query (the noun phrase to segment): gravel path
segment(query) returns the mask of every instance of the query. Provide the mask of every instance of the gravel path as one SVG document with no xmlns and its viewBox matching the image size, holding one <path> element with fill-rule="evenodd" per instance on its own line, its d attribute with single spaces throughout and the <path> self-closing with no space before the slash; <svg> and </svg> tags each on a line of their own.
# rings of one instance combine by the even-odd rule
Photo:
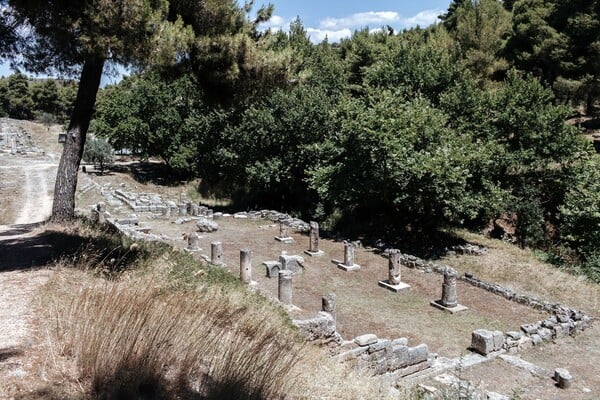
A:
<svg viewBox="0 0 600 400">
<path fill-rule="evenodd" d="M 0 168 L 5 176 L 10 176 L 15 187 L 0 190 L 0 196 L 4 196 L 4 204 L 8 204 L 7 210 L 17 210 L 11 214 L 15 216 L 11 225 L 0 225 L 0 380 L 6 384 L 0 386 L 0 398 L 5 398 L 3 391 L 10 389 L 10 381 L 15 380 L 26 382 L 29 376 L 27 365 L 27 349 L 35 344 L 32 338 L 33 318 L 32 301 L 37 291 L 51 276 L 52 271 L 35 267 L 38 260 L 51 250 L 39 245 L 39 236 L 43 229 L 37 227 L 50 216 L 52 203 L 52 192 L 57 165 L 49 162 L 47 158 L 31 158 L 20 156 L 4 156 L 0 161 Z"/>
</svg>

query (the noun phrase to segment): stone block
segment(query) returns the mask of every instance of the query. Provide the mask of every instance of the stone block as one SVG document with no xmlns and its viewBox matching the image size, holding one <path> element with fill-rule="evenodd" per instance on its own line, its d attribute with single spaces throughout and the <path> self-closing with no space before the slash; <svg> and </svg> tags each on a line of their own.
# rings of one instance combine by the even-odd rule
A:
<svg viewBox="0 0 600 400">
<path fill-rule="evenodd" d="M 377 343 L 378 339 L 376 335 L 374 334 L 366 334 L 355 338 L 354 340 L 357 345 L 362 346 L 368 346 Z"/>
<path fill-rule="evenodd" d="M 279 258 L 279 262 L 282 269 L 290 270 L 294 273 L 304 271 L 304 258 L 300 256 L 296 255 L 290 255 L 282 254 Z"/>
<path fill-rule="evenodd" d="M 369 347 L 367 346 L 362 346 L 364 347 L 359 347 L 340 354 L 334 357 L 335 360 L 339 362 L 344 362 L 358 357 L 367 352 Z"/>
<path fill-rule="evenodd" d="M 391 341 L 386 339 L 379 339 L 377 342 L 369 346 L 369 353 L 380 352 L 386 349 L 387 348 L 391 348 L 392 346 Z"/>
<path fill-rule="evenodd" d="M 407 346 L 408 342 L 408 339 L 403 337 L 404 338 L 399 338 L 392 340 L 392 345 L 395 346 Z"/>
<path fill-rule="evenodd" d="M 261 264 L 264 265 L 266 269 L 266 277 L 271 278 L 279 277 L 278 276 L 278 274 L 281 269 L 281 264 L 277 261 L 266 261 Z"/>
<path fill-rule="evenodd" d="M 429 354 L 428 348 L 426 344 L 422 344 L 413 348 L 408 348 L 408 361 L 409 365 L 414 365 L 428 360 Z"/>
<path fill-rule="evenodd" d="M 324 339 L 332 337 L 336 334 L 336 326 L 334 318 L 329 313 L 319 312 L 316 318 L 305 320 L 294 320 L 293 324 L 303 332 L 308 341 L 313 341 L 319 339 Z"/>
<path fill-rule="evenodd" d="M 529 335 L 536 334 L 538 330 L 538 326 L 535 324 L 525 324 L 521 326 L 521 330 L 526 334 Z"/>
<path fill-rule="evenodd" d="M 555 371 L 554 378 L 559 388 L 564 389 L 570 388 L 572 385 L 572 377 L 568 370 L 561 368 L 557 368 Z"/>
<path fill-rule="evenodd" d="M 570 322 L 571 319 L 570 319 L 569 315 L 565 314 L 560 314 L 556 316 L 556 317 L 559 323 L 566 323 Z"/>
<path fill-rule="evenodd" d="M 467 307 L 460 304 L 456 304 L 456 305 L 451 307 L 443 305 L 441 300 L 430 301 L 430 305 L 443 311 L 452 314 L 454 314 L 468 310 L 468 308 Z"/>
<path fill-rule="evenodd" d="M 493 331 L 493 345 L 494 351 L 496 351 L 501 350 L 504 344 L 504 339 L 505 341 L 504 334 L 500 331 Z"/>
<path fill-rule="evenodd" d="M 389 290 L 396 293 L 399 293 L 410 290 L 410 285 L 406 284 L 407 283 L 401 282 L 396 285 L 390 283 L 388 279 L 384 281 L 379 281 L 378 284 L 379 286 Z"/>
<path fill-rule="evenodd" d="M 530 337 L 534 346 L 535 346 L 539 345 L 543 343 L 543 341 L 540 335 L 536 334 L 531 334 Z"/>
<path fill-rule="evenodd" d="M 472 332 L 472 336 L 471 349 L 482 355 L 486 356 L 491 353 L 498 350 L 497 343 L 499 337 L 496 333 L 496 336 L 494 332 L 482 329 L 479 329 Z"/>
<path fill-rule="evenodd" d="M 340 269 L 347 272 L 359 270 L 361 268 L 360 265 L 356 264 L 350 265 L 346 265 L 343 263 L 338 263 L 337 266 Z"/>
<path fill-rule="evenodd" d="M 507 336 L 512 339 L 517 341 L 521 339 L 523 335 L 522 334 L 521 332 L 514 331 L 510 331 L 506 333 Z"/>
<path fill-rule="evenodd" d="M 545 328 L 540 328 L 538 331 L 538 335 L 540 336 L 542 340 L 547 341 L 551 339 L 553 335 L 553 331 L 551 329 Z"/>
<path fill-rule="evenodd" d="M 207 218 L 200 218 L 196 223 L 197 230 L 200 232 L 213 232 L 217 230 L 218 228 L 218 224 L 212 220 Z"/>
</svg>

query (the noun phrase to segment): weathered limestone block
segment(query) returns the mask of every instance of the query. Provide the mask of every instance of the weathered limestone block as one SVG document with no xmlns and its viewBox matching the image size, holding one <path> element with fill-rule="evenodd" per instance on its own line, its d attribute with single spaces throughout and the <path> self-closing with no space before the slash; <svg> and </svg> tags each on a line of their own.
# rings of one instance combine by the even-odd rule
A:
<svg viewBox="0 0 600 400">
<path fill-rule="evenodd" d="M 275 241 L 276 240 L 283 243 L 291 243 L 295 240 L 289 235 L 289 227 L 285 224 L 281 222 L 279 225 L 279 235 L 275 237 Z"/>
<path fill-rule="evenodd" d="M 389 352 L 393 351 L 392 350 L 392 344 L 390 340 L 384 339 L 379 339 L 376 343 L 369 345 L 369 348 L 368 353 L 371 353 L 380 352 L 384 350 L 389 349 Z"/>
<path fill-rule="evenodd" d="M 252 251 L 249 249 L 241 249 L 240 252 L 240 280 L 245 284 L 250 284 L 252 280 Z"/>
<path fill-rule="evenodd" d="M 344 242 L 344 259 L 343 263 L 338 263 L 338 268 L 347 271 L 354 271 L 360 269 L 360 266 L 354 262 L 355 248 L 353 244 L 349 242 Z"/>
<path fill-rule="evenodd" d="M 368 346 L 377 342 L 378 340 L 377 336 L 374 334 L 366 334 L 355 338 L 354 341 L 357 345 L 362 346 Z"/>
<path fill-rule="evenodd" d="M 300 329 L 309 341 L 321 339 L 328 339 L 334 337 L 336 334 L 336 326 L 335 321 L 332 315 L 326 312 L 319 312 L 316 318 L 304 320 L 294 320 L 293 324 Z"/>
<path fill-rule="evenodd" d="M 319 224 L 314 221 L 310 221 L 309 244 L 309 249 L 304 252 L 311 256 L 319 256 L 325 254 L 319 248 Z"/>
<path fill-rule="evenodd" d="M 197 230 L 200 232 L 213 232 L 217 230 L 218 228 L 218 224 L 212 220 L 207 218 L 200 218 L 196 223 Z"/>
<path fill-rule="evenodd" d="M 333 293 L 329 293 L 322 296 L 322 311 L 331 314 L 334 318 L 335 320 L 336 308 L 336 295 Z"/>
<path fill-rule="evenodd" d="M 277 277 L 279 272 L 281 269 L 281 264 L 277 261 L 266 261 L 261 264 L 264 265 L 266 269 L 266 276 L 269 278 L 273 278 Z"/>
<path fill-rule="evenodd" d="M 414 365 L 428 360 L 429 354 L 428 348 L 426 344 L 422 344 L 413 348 L 408 348 L 408 361 L 409 365 Z"/>
<path fill-rule="evenodd" d="M 401 269 L 402 265 L 405 261 L 404 255 L 398 249 L 392 249 L 388 251 L 389 256 L 388 261 L 388 279 L 383 281 L 379 281 L 378 284 L 381 287 L 385 288 L 394 292 L 399 293 L 410 289 L 410 285 L 407 284 L 401 281 Z"/>
<path fill-rule="evenodd" d="M 455 270 L 449 267 L 444 270 L 444 282 L 442 286 L 442 295 L 441 304 L 446 307 L 451 308 L 457 306 L 457 297 L 456 282 L 457 274 Z"/>
<path fill-rule="evenodd" d="M 212 242 L 211 245 L 211 263 L 215 265 L 224 266 L 223 257 L 222 243 L 217 241 L 218 242 Z"/>
<path fill-rule="evenodd" d="M 498 331 L 490 331 L 482 329 L 479 329 L 472 332 L 472 336 L 471 349 L 482 355 L 486 356 L 491 353 L 502 349 L 504 342 L 504 336 L 502 332 Z"/>
<path fill-rule="evenodd" d="M 541 328 L 539 329 L 538 330 L 538 334 L 543 341 L 547 341 L 551 339 L 553 336 L 553 331 L 547 328 Z"/>
<path fill-rule="evenodd" d="M 540 327 L 536 325 L 538 324 L 525 324 L 521 326 L 521 330 L 526 334 L 529 335 L 536 334 L 539 328 Z"/>
<path fill-rule="evenodd" d="M 187 250 L 192 251 L 196 251 L 200 250 L 199 245 L 199 236 L 194 232 L 193 232 L 188 235 L 188 239 Z"/>
<path fill-rule="evenodd" d="M 339 362 L 343 362 L 357 358 L 363 354 L 368 351 L 368 346 L 363 346 L 348 351 L 340 354 L 334 357 L 335 360 Z"/>
<path fill-rule="evenodd" d="M 554 375 L 554 379 L 557 383 L 557 386 L 562 389 L 566 389 L 571 387 L 572 385 L 572 377 L 568 370 L 561 368 L 557 368 Z"/>
<path fill-rule="evenodd" d="M 279 263 L 281 266 L 281 270 L 289 270 L 295 273 L 300 272 L 304 270 L 304 260 L 302 256 L 282 254 L 279 258 Z"/>
<path fill-rule="evenodd" d="M 288 305 L 292 305 L 292 271 L 288 270 L 280 270 L 278 274 L 279 279 L 278 282 L 278 298 L 281 303 Z"/>
<path fill-rule="evenodd" d="M 401 251 L 396 249 L 389 250 L 388 269 L 388 282 L 392 285 L 399 285 L 401 282 L 401 275 L 402 255 Z"/>
</svg>

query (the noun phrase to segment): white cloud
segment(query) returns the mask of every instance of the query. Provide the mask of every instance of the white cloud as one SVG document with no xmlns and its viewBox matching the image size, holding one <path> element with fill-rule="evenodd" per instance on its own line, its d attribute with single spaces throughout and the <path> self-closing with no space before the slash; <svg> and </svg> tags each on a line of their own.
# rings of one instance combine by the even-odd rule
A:
<svg viewBox="0 0 600 400">
<path fill-rule="evenodd" d="M 310 37 L 311 42 L 316 43 L 321 43 L 326 37 L 329 42 L 339 42 L 341 39 L 349 37 L 352 35 L 352 31 L 348 28 L 344 28 L 339 30 L 332 30 L 312 28 L 308 27 L 306 30 Z"/>
<path fill-rule="evenodd" d="M 342 18 L 338 18 L 328 17 L 320 22 L 320 29 L 339 30 L 346 28 L 359 28 L 371 25 L 380 25 L 391 24 L 399 22 L 401 17 L 399 13 L 391 11 L 372 11 L 368 12 L 358 13 Z"/>
<path fill-rule="evenodd" d="M 277 15 L 273 15 L 267 22 L 261 23 L 259 29 L 262 31 L 270 30 L 273 31 L 280 31 L 278 30 L 288 31 L 289 27 L 290 21 L 283 17 Z"/>
<path fill-rule="evenodd" d="M 414 16 L 402 20 L 404 27 L 412 27 L 418 25 L 422 27 L 426 27 L 430 25 L 439 20 L 439 16 L 445 11 L 439 10 L 434 9 L 432 10 L 425 10 L 420 12 Z"/>
<path fill-rule="evenodd" d="M 438 16 L 445 11 L 432 9 L 422 11 L 411 17 L 404 18 L 398 12 L 392 11 L 372 11 L 357 13 L 341 18 L 328 17 L 320 21 L 318 27 L 304 27 L 310 36 L 310 40 L 314 43 L 320 43 L 326 38 L 331 42 L 338 42 L 342 39 L 350 37 L 354 31 L 362 28 L 369 27 L 370 32 L 377 32 L 381 30 L 383 26 L 389 25 L 397 32 L 405 28 L 417 26 L 426 27 L 438 20 Z M 292 20 L 278 15 L 273 15 L 270 20 L 261 24 L 259 29 L 262 31 L 277 31 L 281 30 L 287 33 Z"/>
</svg>

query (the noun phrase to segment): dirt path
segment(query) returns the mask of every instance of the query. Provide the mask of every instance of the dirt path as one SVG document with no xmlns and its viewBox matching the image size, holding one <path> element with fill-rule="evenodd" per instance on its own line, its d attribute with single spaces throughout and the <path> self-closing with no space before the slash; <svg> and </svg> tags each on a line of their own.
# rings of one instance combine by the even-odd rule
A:
<svg viewBox="0 0 600 400">
<path fill-rule="evenodd" d="M 33 339 L 34 317 L 32 301 L 39 288 L 48 280 L 52 271 L 40 268 L 52 253 L 52 249 L 44 244 L 42 238 L 43 227 L 38 227 L 50 216 L 52 201 L 52 193 L 57 164 L 48 162 L 47 158 L 8 157 L 4 156 L 1 161 L 0 169 L 3 176 L 10 179 L 11 187 L 0 191 L 4 201 L 5 222 L 12 223 L 8 225 L 0 225 L 0 383 L 0 398 L 11 398 L 16 394 L 14 390 L 30 379 L 28 351 L 36 343 Z"/>
</svg>

